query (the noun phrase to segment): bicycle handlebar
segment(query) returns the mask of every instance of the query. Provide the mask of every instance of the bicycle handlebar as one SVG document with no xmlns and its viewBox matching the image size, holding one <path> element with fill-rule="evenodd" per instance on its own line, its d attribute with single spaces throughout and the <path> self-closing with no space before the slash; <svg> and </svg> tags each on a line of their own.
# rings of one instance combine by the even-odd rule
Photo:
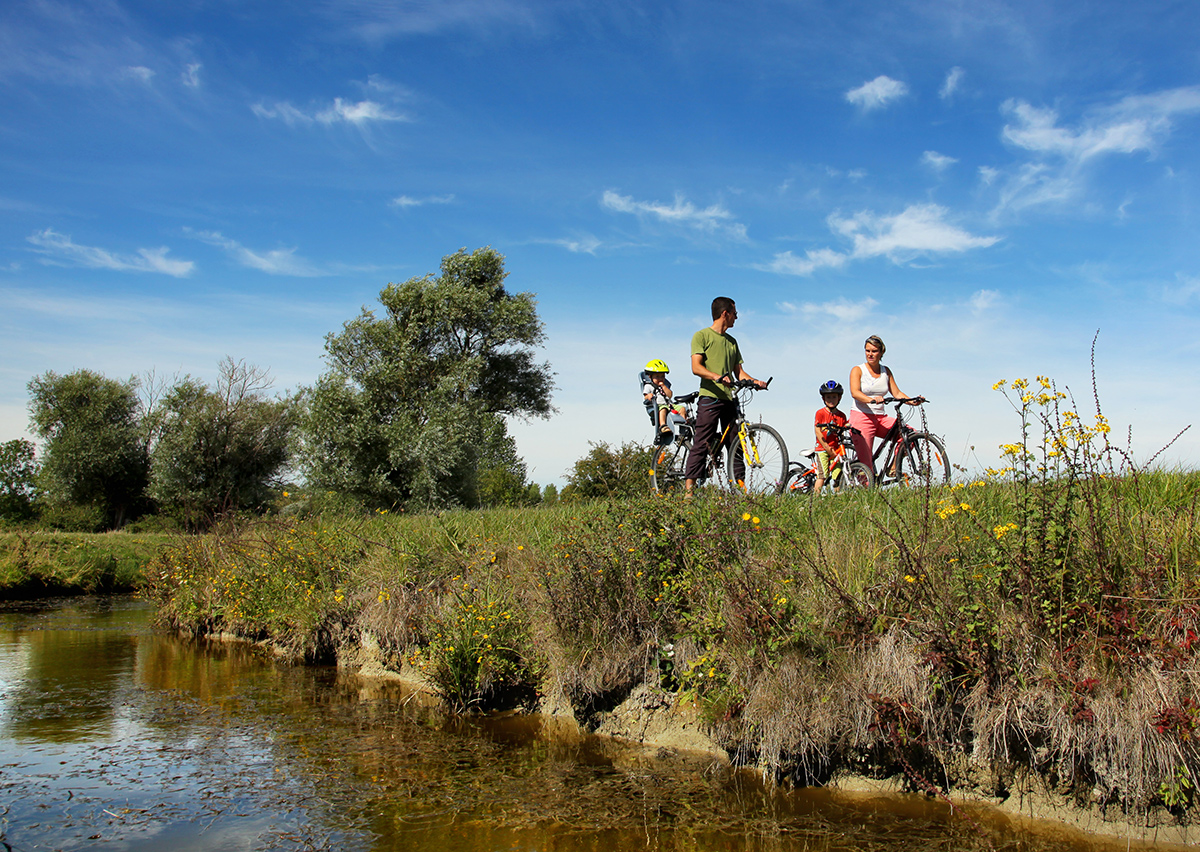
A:
<svg viewBox="0 0 1200 852">
<path fill-rule="evenodd" d="M 745 389 L 764 390 L 768 389 L 770 384 L 773 380 L 773 376 L 768 379 L 761 388 L 754 380 L 745 380 L 737 378 L 732 372 L 721 376 L 722 383 L 726 378 L 730 379 L 729 385 L 733 388 L 738 389 Z"/>
<path fill-rule="evenodd" d="M 888 396 L 883 399 L 883 404 L 890 404 L 894 403 L 899 404 L 909 403 L 915 405 L 920 405 L 928 402 L 927 398 L 920 396 L 916 397 L 900 398 L 892 397 Z"/>
</svg>

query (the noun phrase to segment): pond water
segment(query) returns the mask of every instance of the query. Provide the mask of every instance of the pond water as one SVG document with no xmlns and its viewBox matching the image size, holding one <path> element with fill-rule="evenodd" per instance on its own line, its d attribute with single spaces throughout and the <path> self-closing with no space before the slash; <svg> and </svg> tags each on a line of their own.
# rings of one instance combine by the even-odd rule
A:
<svg viewBox="0 0 1200 852">
<path fill-rule="evenodd" d="M 0 841 L 17 852 L 36 849 L 191 850 L 325 849 L 490 852 L 497 850 L 686 850 L 690 852 L 788 852 L 803 850 L 1028 850 L 1032 852 L 1127 849 L 1064 832 L 1029 834 L 986 812 L 951 813 L 944 805 L 915 796 L 849 800 L 819 792 L 768 788 L 752 772 L 731 770 L 706 759 L 647 751 L 596 737 L 568 735 L 536 717 L 464 720 L 448 717 L 402 688 L 358 679 L 336 669 L 280 666 L 245 647 L 189 642 L 153 631 L 150 605 L 128 596 L 0 604 Z"/>
</svg>

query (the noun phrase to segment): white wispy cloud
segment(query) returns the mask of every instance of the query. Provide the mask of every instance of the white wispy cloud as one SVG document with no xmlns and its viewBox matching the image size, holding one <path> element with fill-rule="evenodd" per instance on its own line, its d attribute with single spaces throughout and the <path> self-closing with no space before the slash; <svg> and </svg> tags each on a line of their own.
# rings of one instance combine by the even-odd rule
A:
<svg viewBox="0 0 1200 852">
<path fill-rule="evenodd" d="M 798 306 L 788 302 L 780 302 L 777 306 L 786 313 L 797 314 L 802 314 L 808 317 L 830 316 L 842 322 L 855 322 L 863 319 L 869 315 L 877 305 L 877 301 L 869 297 L 852 300 L 842 297 L 838 299 L 819 303 L 807 302 Z"/>
<path fill-rule="evenodd" d="M 1093 109 L 1073 125 L 1062 122 L 1057 110 L 1033 106 L 1024 100 L 1010 99 L 1000 107 L 1007 120 L 1001 132 L 1002 138 L 1017 149 L 1028 153 L 1031 158 L 1003 172 L 994 169 L 984 174 L 985 182 L 999 186 L 998 201 L 992 213 L 993 217 L 1042 205 L 1060 204 L 1078 199 L 1086 190 L 1090 163 L 1106 157 L 1137 154 L 1155 155 L 1172 132 L 1178 118 L 1200 112 L 1200 85 L 1167 90 L 1147 95 L 1130 96 L 1112 104 Z"/>
<path fill-rule="evenodd" d="M 516 25 L 525 28 L 534 26 L 548 4 L 527 3 L 522 0 L 441 0 L 437 2 L 407 3 L 401 4 L 381 3 L 376 0 L 342 0 L 334 4 L 326 4 L 326 9 L 334 14 L 337 24 L 348 27 L 351 32 L 369 41 L 379 41 L 407 35 L 435 33 L 449 29 L 469 28 L 494 33 L 497 27 Z"/>
<path fill-rule="evenodd" d="M 968 305 L 973 314 L 978 315 L 990 310 L 998 304 L 1000 299 L 1000 293 L 994 290 L 982 289 L 975 292 L 968 301 Z"/>
<path fill-rule="evenodd" d="M 418 207 L 428 204 L 451 204 L 455 199 L 455 194 L 446 194 L 444 195 L 427 196 L 420 198 L 416 198 L 406 195 L 402 195 L 395 198 L 390 202 L 391 205 L 402 208 Z"/>
<path fill-rule="evenodd" d="M 124 69 L 124 76 L 147 85 L 153 80 L 155 73 L 152 69 L 144 66 L 129 66 Z"/>
<path fill-rule="evenodd" d="M 853 247 L 848 251 L 839 251 L 829 248 L 806 251 L 801 258 L 789 251 L 776 254 L 770 263 L 755 265 L 757 269 L 785 274 L 806 276 L 821 268 L 839 268 L 854 260 L 886 257 L 894 263 L 901 264 L 922 256 L 965 252 L 994 245 L 1001 238 L 992 236 L 977 236 L 947 221 L 948 211 L 944 207 L 934 204 L 919 204 L 910 206 L 898 214 L 884 217 L 866 210 L 844 218 L 835 213 L 826 220 L 832 232 L 851 241 Z"/>
<path fill-rule="evenodd" d="M 908 93 L 907 84 L 882 75 L 855 88 L 848 91 L 845 96 L 847 101 L 867 111 L 883 107 Z"/>
<path fill-rule="evenodd" d="M 200 77 L 200 72 L 202 68 L 202 63 L 188 63 L 181 75 L 181 80 L 184 85 L 190 88 L 199 88 L 201 84 Z"/>
<path fill-rule="evenodd" d="M 169 248 L 165 247 L 138 249 L 136 255 L 123 255 L 101 248 L 75 244 L 70 236 L 46 228 L 27 237 L 27 241 L 36 246 L 33 250 L 42 256 L 42 262 L 52 265 L 139 272 L 153 272 L 179 277 L 187 277 L 194 269 L 194 262 L 168 258 Z"/>
<path fill-rule="evenodd" d="M 196 232 L 190 231 L 197 239 L 225 250 L 238 262 L 244 266 L 270 274 L 297 277 L 318 277 L 334 273 L 317 266 L 305 258 L 297 256 L 295 247 L 275 249 L 264 252 L 251 250 L 235 240 L 226 237 L 216 231 Z"/>
<path fill-rule="evenodd" d="M 1187 305 L 1195 301 L 1200 301 L 1200 277 L 1191 277 L 1178 275 L 1176 284 L 1163 287 L 1161 295 L 1162 299 L 1169 304 L 1180 306 Z"/>
<path fill-rule="evenodd" d="M 585 253 L 594 255 L 603 243 L 592 234 L 587 234 L 572 238 L 566 238 L 543 240 L 539 242 L 559 246 L 573 253 Z"/>
<path fill-rule="evenodd" d="M 942 172 L 950 166 L 958 162 L 957 158 L 951 157 L 932 150 L 926 150 L 921 157 L 921 163 L 929 167 L 938 172 Z"/>
<path fill-rule="evenodd" d="M 1127 154 L 1142 151 L 1153 152 L 1173 128 L 1173 119 L 1179 115 L 1200 112 L 1200 85 L 1163 91 L 1154 94 L 1126 97 L 1115 104 L 1093 111 L 1074 127 L 1060 125 L 1057 110 L 1033 106 L 1022 100 L 1011 99 L 1002 104 L 1002 112 L 1010 118 L 1002 132 L 1003 138 L 1017 147 L 1042 155 L 1055 155 L 1076 163 L 1107 154 Z"/>
<path fill-rule="evenodd" d="M 700 209 L 678 193 L 670 205 L 660 202 L 639 201 L 608 189 L 602 194 L 601 205 L 605 208 L 617 212 L 635 215 L 642 219 L 649 219 L 711 234 L 719 234 L 739 240 L 746 239 L 746 226 L 734 221 L 732 213 L 718 203 Z"/>
<path fill-rule="evenodd" d="M 285 101 L 268 105 L 262 102 L 251 105 L 251 110 L 260 118 L 281 120 L 289 126 L 321 124 L 326 126 L 342 123 L 347 123 L 360 127 L 373 122 L 406 122 L 412 120 L 409 116 L 377 101 L 365 100 L 355 102 L 338 97 L 331 105 L 305 110 Z"/>
<path fill-rule="evenodd" d="M 966 71 L 960 67 L 954 66 L 948 73 L 939 92 L 939 97 L 945 101 L 950 98 L 958 91 Z"/>
</svg>

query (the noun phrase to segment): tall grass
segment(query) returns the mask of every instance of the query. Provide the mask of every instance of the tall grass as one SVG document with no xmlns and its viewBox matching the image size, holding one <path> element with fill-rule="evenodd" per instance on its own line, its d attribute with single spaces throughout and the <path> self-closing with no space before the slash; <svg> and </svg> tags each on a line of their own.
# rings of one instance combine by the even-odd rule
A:
<svg viewBox="0 0 1200 852">
<path fill-rule="evenodd" d="M 151 576 L 164 620 L 180 628 L 272 638 L 298 658 L 318 658 L 339 641 L 377 644 L 391 668 L 423 675 L 457 708 L 530 706 L 538 695 L 566 704 L 588 725 L 641 685 L 699 701 L 714 735 L 741 760 L 808 784 L 842 771 L 899 773 L 927 792 L 971 784 L 997 796 L 1032 778 L 1087 801 L 1187 812 L 1200 774 L 1200 554 L 1196 534 L 1200 473 L 1138 467 L 1113 444 L 1099 408 L 1088 420 L 1047 380 L 1000 385 L 1013 404 L 1022 435 L 1004 449 L 1008 463 L 980 480 L 931 489 L 855 492 L 808 501 L 784 497 L 754 500 L 703 492 L 693 501 L 660 498 L 411 517 L 330 517 L 227 531 L 166 555 Z"/>
</svg>

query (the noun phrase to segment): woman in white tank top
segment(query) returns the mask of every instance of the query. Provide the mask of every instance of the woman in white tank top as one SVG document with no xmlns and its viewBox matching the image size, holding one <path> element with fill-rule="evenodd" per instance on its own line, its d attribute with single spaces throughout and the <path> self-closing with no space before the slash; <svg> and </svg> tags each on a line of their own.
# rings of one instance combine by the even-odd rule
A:
<svg viewBox="0 0 1200 852">
<path fill-rule="evenodd" d="M 895 418 L 886 416 L 883 400 L 887 395 L 898 399 L 907 397 L 898 387 L 891 370 L 882 364 L 881 360 L 886 348 L 880 337 L 873 335 L 865 340 L 865 362 L 851 369 L 848 385 L 854 404 L 849 416 L 850 425 L 859 430 L 860 434 L 853 434 L 855 449 L 860 461 L 870 465 L 874 439 L 885 435 L 895 423 Z"/>
</svg>

